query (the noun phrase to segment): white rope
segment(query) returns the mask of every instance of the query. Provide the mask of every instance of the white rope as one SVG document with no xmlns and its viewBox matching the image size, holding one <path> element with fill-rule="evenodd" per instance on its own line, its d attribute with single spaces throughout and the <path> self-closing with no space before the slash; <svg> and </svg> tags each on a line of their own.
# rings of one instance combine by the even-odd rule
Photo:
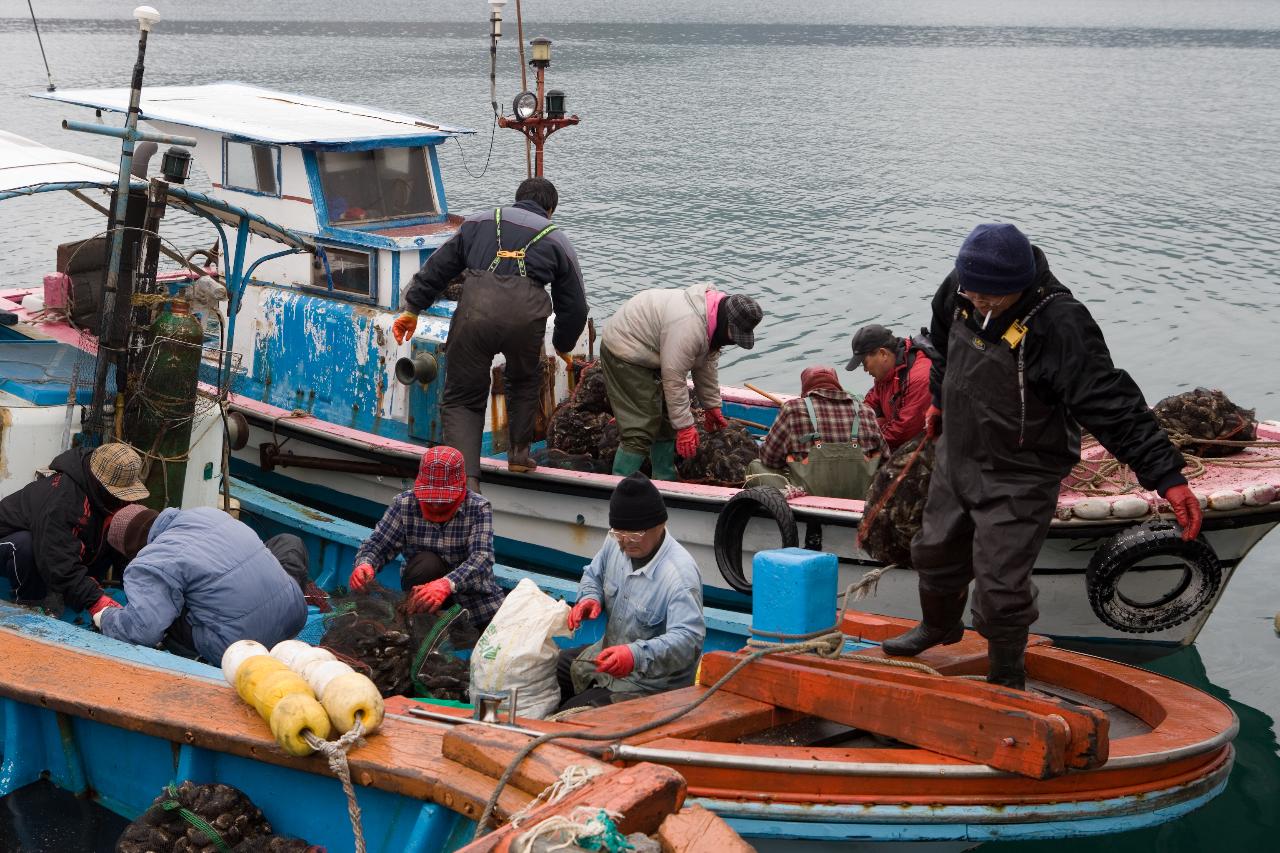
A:
<svg viewBox="0 0 1280 853">
<path fill-rule="evenodd" d="M 357 715 L 355 726 L 335 741 L 326 741 L 317 737 L 309 731 L 304 730 L 301 735 L 311 747 L 327 758 L 330 769 L 341 782 L 348 804 L 348 813 L 353 832 L 355 853 L 367 853 L 362 830 L 360 809 L 357 802 L 347 759 L 347 751 L 362 741 L 364 730 L 361 717 Z"/>
<path fill-rule="evenodd" d="M 587 785 L 595 778 L 603 774 L 604 769 L 571 764 L 563 771 L 558 779 L 540 793 L 510 818 L 509 824 L 517 827 L 535 811 L 544 804 L 552 804 L 558 802 L 571 793 Z"/>
<path fill-rule="evenodd" d="M 549 817 L 515 839 L 510 846 L 511 853 L 533 853 L 535 842 L 545 839 L 550 844 L 541 848 L 542 853 L 578 849 L 577 840 L 603 835 L 613 829 L 603 822 L 602 815 L 616 822 L 623 818 L 620 813 L 595 807 L 579 806 L 573 809 L 569 816 L 557 815 Z"/>
</svg>

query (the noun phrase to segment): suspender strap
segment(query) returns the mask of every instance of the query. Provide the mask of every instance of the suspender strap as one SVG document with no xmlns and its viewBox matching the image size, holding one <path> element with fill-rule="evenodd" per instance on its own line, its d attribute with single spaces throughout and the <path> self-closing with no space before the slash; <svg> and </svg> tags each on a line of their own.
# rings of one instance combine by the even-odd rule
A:
<svg viewBox="0 0 1280 853">
<path fill-rule="evenodd" d="M 525 278 L 526 274 L 525 256 L 529 248 L 545 236 L 558 228 L 555 224 L 550 224 L 535 235 L 523 248 L 516 250 L 502 250 L 501 221 L 501 206 L 495 209 L 495 233 L 497 245 L 497 252 L 487 271 L 494 272 L 502 260 L 511 259 L 516 260 L 520 276 Z"/>
<path fill-rule="evenodd" d="M 812 432 L 804 437 L 805 443 L 820 443 L 821 436 L 818 427 L 818 421 L 815 408 L 810 395 L 803 398 Z M 850 395 L 853 403 L 853 418 L 850 439 L 850 443 L 857 445 L 859 436 L 860 425 L 859 410 L 862 401 L 855 395 Z"/>
</svg>

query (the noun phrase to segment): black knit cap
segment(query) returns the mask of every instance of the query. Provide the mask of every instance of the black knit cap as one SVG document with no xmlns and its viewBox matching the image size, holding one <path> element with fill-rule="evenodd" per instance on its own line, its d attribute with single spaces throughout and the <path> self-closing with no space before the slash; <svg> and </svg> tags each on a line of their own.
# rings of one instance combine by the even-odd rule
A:
<svg viewBox="0 0 1280 853">
<path fill-rule="evenodd" d="M 636 472 L 621 480 L 611 496 L 609 508 L 609 523 L 611 528 L 622 531 L 638 531 L 650 529 L 666 522 L 669 516 L 661 494 L 645 474 Z"/>
</svg>

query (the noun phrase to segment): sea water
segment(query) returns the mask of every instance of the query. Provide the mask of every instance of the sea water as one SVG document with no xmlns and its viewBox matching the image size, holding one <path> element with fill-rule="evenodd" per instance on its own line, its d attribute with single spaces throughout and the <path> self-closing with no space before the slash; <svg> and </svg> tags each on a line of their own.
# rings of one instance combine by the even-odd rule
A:
<svg viewBox="0 0 1280 853">
<path fill-rule="evenodd" d="M 877 321 L 906 334 L 929 322 L 929 302 L 967 232 L 979 221 L 1015 221 L 1046 253 L 1055 272 L 1095 313 L 1118 364 L 1133 373 L 1151 401 L 1199 385 L 1216 386 L 1263 417 L 1280 418 L 1280 216 L 1280 4 L 1263 0 L 1043 0 L 951 2 L 944 0 L 524 0 L 525 36 L 553 39 L 549 87 L 562 89 L 583 123 L 551 137 L 545 167 L 562 195 L 556 218 L 577 247 L 597 322 L 638 289 L 705 281 L 759 298 L 766 313 L 754 351 L 726 350 L 721 378 L 795 392 L 806 364 L 844 365 L 855 328 Z M 508 201 L 525 168 L 522 137 L 502 129 L 491 137 L 486 6 L 481 0 L 342 3 L 323 0 L 157 2 L 163 17 L 147 49 L 147 83 L 172 85 L 231 80 L 409 112 L 478 131 L 440 152 L 451 211 L 466 213 Z M 1162 828 L 1095 841 L 1010 845 L 1033 850 L 1275 850 L 1280 842 L 1280 768 L 1273 719 L 1280 710 L 1280 642 L 1271 625 L 1280 604 L 1280 533 L 1259 544 L 1234 578 L 1196 645 L 1150 666 L 1228 699 L 1241 719 L 1237 762 L 1227 792 L 1210 806 Z M 54 79 L 60 88 L 128 86 L 136 48 L 133 0 L 35 0 Z M 61 131 L 59 121 L 93 113 L 26 97 L 46 83 L 26 4 L 11 2 L 0 17 L 0 128 L 114 161 L 111 140 Z M 54 242 L 100 231 L 101 219 L 70 198 L 41 198 L 0 204 L 0 283 L 38 283 L 54 262 Z M 520 88 L 512 2 L 499 55 L 499 100 L 507 105 Z M 187 251 L 213 243 L 207 226 L 171 214 L 166 233 Z M 841 372 L 847 389 L 863 392 L 868 376 Z"/>
</svg>

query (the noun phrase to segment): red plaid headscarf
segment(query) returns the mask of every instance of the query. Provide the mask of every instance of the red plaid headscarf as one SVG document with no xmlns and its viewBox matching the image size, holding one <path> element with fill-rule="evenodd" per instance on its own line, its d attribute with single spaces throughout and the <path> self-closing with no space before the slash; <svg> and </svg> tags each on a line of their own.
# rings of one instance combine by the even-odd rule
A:
<svg viewBox="0 0 1280 853">
<path fill-rule="evenodd" d="M 459 451 L 451 447 L 440 446 L 431 448 L 423 453 L 413 492 L 425 514 L 450 516 L 466 497 L 466 477 L 464 459 Z"/>
</svg>

